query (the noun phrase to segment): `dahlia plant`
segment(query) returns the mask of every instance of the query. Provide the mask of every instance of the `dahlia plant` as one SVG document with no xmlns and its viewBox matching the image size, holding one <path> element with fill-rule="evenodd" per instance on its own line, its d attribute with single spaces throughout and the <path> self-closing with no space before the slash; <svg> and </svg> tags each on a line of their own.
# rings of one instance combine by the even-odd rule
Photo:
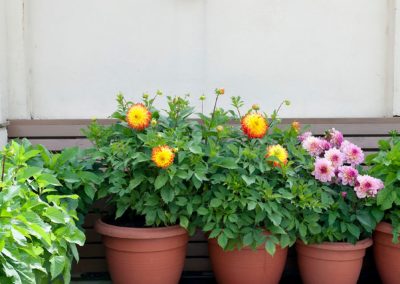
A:
<svg viewBox="0 0 400 284">
<path fill-rule="evenodd" d="M 310 209 L 299 210 L 299 223 L 298 227 L 300 239 L 307 243 L 318 243 L 326 241 L 333 242 L 347 242 L 354 243 L 361 239 L 369 237 L 382 216 L 381 212 L 373 206 L 376 195 L 384 186 L 381 180 L 365 174 L 361 165 L 364 160 L 364 154 L 361 148 L 343 138 L 343 134 L 339 130 L 331 129 L 326 131 L 325 137 L 315 137 L 309 131 L 300 135 L 299 140 L 303 149 L 307 152 L 302 158 L 297 160 L 300 179 L 308 179 L 315 189 L 315 198 L 319 198 L 324 208 L 316 210 Z"/>
<path fill-rule="evenodd" d="M 368 156 L 366 160 L 368 165 L 370 166 L 369 172 L 374 175 L 384 180 L 385 188 L 378 193 L 376 200 L 379 207 L 384 213 L 384 217 L 383 220 L 391 224 L 393 228 L 393 242 L 397 243 L 399 242 L 400 222 L 400 193 L 399 189 L 400 183 L 400 139 L 397 132 L 392 132 L 392 137 L 387 140 L 383 140 L 379 141 L 379 152 Z"/>
<path fill-rule="evenodd" d="M 195 227 L 189 224 L 190 217 L 201 201 L 200 196 L 194 195 L 206 178 L 207 164 L 202 161 L 203 154 L 201 144 L 201 133 L 193 131 L 198 128 L 197 122 L 187 119 L 193 112 L 187 97 L 167 97 L 168 109 L 163 113 L 154 107 L 154 100 L 161 95 L 160 91 L 151 99 L 148 94 L 143 94 L 143 102 L 135 103 L 130 101 L 126 101 L 122 94 L 117 95 L 118 109 L 111 117 L 117 119 L 114 124 L 107 126 L 102 126 L 94 121 L 85 133 L 98 150 L 94 152 L 104 169 L 103 177 L 104 181 L 98 193 L 98 198 L 107 197 L 110 203 L 115 206 L 115 220 L 111 222 L 127 226 L 163 226 L 179 224 L 193 233 Z"/>
<path fill-rule="evenodd" d="M 208 180 L 203 183 L 203 190 L 201 194 L 202 203 L 197 212 L 197 224 L 208 234 L 209 238 L 216 238 L 220 246 L 225 250 L 239 249 L 245 246 L 257 247 L 263 245 L 270 254 L 274 254 L 277 245 L 284 247 L 292 245 L 295 240 L 295 229 L 297 225 L 294 215 L 294 206 L 318 206 L 310 194 L 306 193 L 307 189 L 302 183 L 297 183 L 291 159 L 291 148 L 296 152 L 297 135 L 299 126 L 296 122 L 286 130 L 280 130 L 277 126 L 279 121 L 277 117 L 278 110 L 269 118 L 259 110 L 259 106 L 255 105 L 242 115 L 241 108 L 244 104 L 239 97 L 232 97 L 232 105 L 234 110 L 226 111 L 217 107 L 218 98 L 225 93 L 222 89 L 217 89 L 213 112 L 208 116 L 200 114 L 203 124 L 196 126 L 202 129 L 204 140 L 203 148 L 209 168 Z M 240 127 L 229 122 L 233 120 L 240 123 Z"/>
</svg>

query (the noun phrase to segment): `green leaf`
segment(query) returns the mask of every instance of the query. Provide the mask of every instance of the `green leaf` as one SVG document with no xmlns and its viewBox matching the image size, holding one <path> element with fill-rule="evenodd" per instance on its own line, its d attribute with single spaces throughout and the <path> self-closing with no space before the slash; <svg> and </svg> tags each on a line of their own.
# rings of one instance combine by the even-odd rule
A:
<svg viewBox="0 0 400 284">
<path fill-rule="evenodd" d="M 208 210 L 208 209 L 204 207 L 199 207 L 197 211 L 199 215 L 207 215 L 209 211 Z"/>
<path fill-rule="evenodd" d="M 210 201 L 210 207 L 211 207 L 215 208 L 220 206 L 222 203 L 222 201 L 220 199 L 214 198 Z"/>
<path fill-rule="evenodd" d="M 65 263 L 67 260 L 65 256 L 51 256 L 50 259 L 50 265 L 51 279 L 53 279 L 57 277 L 57 276 L 61 274 L 64 268 Z"/>
<path fill-rule="evenodd" d="M 57 209 L 53 207 L 49 207 L 44 211 L 44 215 L 48 217 L 52 222 L 59 224 L 63 224 L 67 222 L 69 218 L 69 216 L 64 213 L 59 209 Z"/>
<path fill-rule="evenodd" d="M 35 176 L 42 172 L 43 169 L 39 167 L 31 166 L 30 166 L 26 168 L 18 175 L 18 180 L 21 181 L 25 180 L 33 176 Z"/>
<path fill-rule="evenodd" d="M 164 202 L 167 203 L 171 202 L 174 198 L 175 194 L 174 189 L 168 186 L 169 187 L 163 187 L 161 190 L 161 196 Z"/>
<path fill-rule="evenodd" d="M 159 189 L 164 186 L 167 182 L 169 178 L 167 174 L 164 172 L 163 172 L 159 175 L 158 175 L 156 179 L 154 184 L 155 188 L 155 189 Z"/>
<path fill-rule="evenodd" d="M 228 169 L 237 169 L 238 167 L 236 160 L 236 159 L 229 157 L 219 157 L 214 160 L 212 164 L 216 166 L 217 166 Z"/>
<path fill-rule="evenodd" d="M 360 234 L 360 230 L 356 225 L 349 223 L 348 222 L 347 227 L 348 229 L 351 234 L 357 239 L 359 238 Z"/>
<path fill-rule="evenodd" d="M 37 179 L 38 183 L 42 184 L 44 186 L 51 185 L 60 186 L 61 184 L 55 176 L 47 173 L 44 173 L 37 177 Z"/>
<path fill-rule="evenodd" d="M 254 183 L 255 183 L 256 179 L 254 176 L 248 177 L 250 176 L 242 175 L 241 176 L 242 178 L 245 182 L 247 186 L 249 186 Z"/>
<path fill-rule="evenodd" d="M 276 247 L 274 243 L 269 239 L 267 239 L 265 244 L 265 248 L 270 255 L 272 256 L 274 255 L 276 251 Z"/>
<path fill-rule="evenodd" d="M 189 221 L 187 217 L 182 215 L 181 217 L 180 215 L 180 226 L 186 229 L 187 229 L 189 225 Z"/>
<path fill-rule="evenodd" d="M 225 234 L 223 233 L 221 233 L 218 237 L 217 241 L 221 248 L 225 249 L 227 244 L 228 240 Z"/>
<path fill-rule="evenodd" d="M 189 151 L 193 153 L 194 154 L 202 154 L 202 150 L 200 146 L 196 145 L 192 145 L 189 147 Z"/>
<path fill-rule="evenodd" d="M 243 238 L 243 245 L 245 246 L 249 246 L 253 241 L 253 236 L 252 232 L 250 232 L 246 234 Z"/>
<path fill-rule="evenodd" d="M 281 234 L 280 241 L 280 245 L 283 249 L 284 248 L 289 246 L 291 242 L 290 238 L 287 234 L 283 234 L 282 236 Z"/>
</svg>

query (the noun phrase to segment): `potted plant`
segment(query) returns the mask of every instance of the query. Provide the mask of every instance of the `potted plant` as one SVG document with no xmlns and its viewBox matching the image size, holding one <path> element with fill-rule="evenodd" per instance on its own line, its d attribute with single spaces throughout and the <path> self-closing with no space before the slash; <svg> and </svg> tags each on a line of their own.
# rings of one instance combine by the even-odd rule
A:
<svg viewBox="0 0 400 284">
<path fill-rule="evenodd" d="M 397 133 L 393 131 L 391 139 L 379 141 L 379 152 L 368 156 L 366 160 L 370 167 L 369 172 L 385 181 L 385 188 L 378 193 L 376 200 L 377 204 L 384 214 L 383 221 L 379 223 L 375 230 L 373 238 L 374 242 L 373 246 L 376 265 L 379 273 L 384 283 L 394 284 L 399 282 L 400 276 L 400 241 L 399 237 L 400 227 L 400 190 L 399 192 L 400 180 L 399 172 L 400 170 L 400 139 Z"/>
<path fill-rule="evenodd" d="M 376 195 L 383 187 L 382 180 L 366 175 L 362 175 L 363 170 L 360 165 L 364 160 L 364 155 L 361 149 L 357 146 L 344 139 L 342 133 L 334 129 L 329 129 L 324 137 L 315 137 L 308 131 L 299 137 L 302 147 L 309 153 L 297 158 L 299 179 L 303 178 L 309 181 L 309 185 L 318 195 L 323 206 L 320 210 L 307 209 L 299 210 L 297 219 L 299 220 L 298 231 L 299 239 L 296 245 L 299 269 L 304 283 L 356 283 L 359 276 L 366 248 L 372 245 L 371 235 L 382 214 L 378 209 L 372 206 Z"/>
<path fill-rule="evenodd" d="M 239 108 L 244 104 L 239 97 L 232 97 L 232 103 L 237 112 L 237 116 L 232 110 L 228 112 L 216 107 L 218 99 L 224 93 L 223 89 L 217 89 L 214 109 L 210 116 L 201 115 L 204 140 L 204 150 L 209 166 L 207 181 L 203 183 L 202 204 L 197 210 L 198 216 L 197 223 L 208 236 L 209 254 L 215 276 L 218 283 L 278 283 L 284 270 L 288 247 L 295 242 L 295 230 L 296 224 L 293 212 L 295 202 L 294 189 L 290 184 L 294 184 L 292 164 L 287 148 L 292 143 L 293 149 L 297 139 L 297 129 L 292 127 L 283 132 L 274 126 L 278 123 L 276 111 L 270 120 L 261 112 L 256 104 L 242 116 Z M 232 120 L 241 121 L 241 128 L 228 123 Z"/>
<path fill-rule="evenodd" d="M 194 232 L 194 225 L 189 221 L 193 212 L 201 201 L 200 196 L 193 198 L 205 177 L 207 166 L 202 160 L 201 141 L 201 133 L 194 132 L 197 122 L 187 119 L 193 112 L 187 97 L 167 97 L 168 107 L 164 115 L 153 106 L 154 101 L 162 92 L 158 92 L 152 99 L 148 94 L 144 94 L 142 104 L 126 101 L 120 93 L 117 98 L 118 110 L 111 116 L 117 121 L 109 126 L 100 126 L 94 121 L 86 132 L 96 149 L 96 155 L 102 165 L 104 181 L 98 193 L 98 198 L 107 198 L 115 210 L 112 216 L 107 216 L 97 221 L 95 228 L 103 237 L 108 265 L 112 280 L 116 283 L 178 283 L 184 263 L 189 232 Z"/>
<path fill-rule="evenodd" d="M 18 143 L 13 141 L 6 146 L 0 154 L 1 167 L 0 174 L 0 224 L 1 228 L 0 239 L 0 283 L 69 283 L 71 278 L 71 263 L 73 258 L 79 259 L 76 245 L 82 246 L 85 240 L 83 232 L 79 230 L 75 222 L 78 218 L 76 210 L 78 203 L 79 196 L 71 194 L 61 194 L 57 191 L 63 186 L 57 178 L 57 173 L 45 166 L 48 152 L 43 146 L 32 146 L 26 139 Z"/>
</svg>

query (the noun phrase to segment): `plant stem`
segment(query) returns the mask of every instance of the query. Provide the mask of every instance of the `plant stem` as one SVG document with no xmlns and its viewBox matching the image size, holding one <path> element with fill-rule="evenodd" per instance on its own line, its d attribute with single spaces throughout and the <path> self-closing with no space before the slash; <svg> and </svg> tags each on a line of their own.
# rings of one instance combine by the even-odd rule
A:
<svg viewBox="0 0 400 284">
<path fill-rule="evenodd" d="M 3 182 L 4 180 L 5 166 L 6 157 L 7 156 L 3 155 L 2 164 L 2 168 L 1 181 Z"/>
<path fill-rule="evenodd" d="M 275 114 L 268 126 L 269 128 L 276 119 L 276 116 L 277 118 L 279 112 L 281 108 L 285 102 L 283 101 L 282 101 L 279 106 L 275 113 Z"/>
</svg>

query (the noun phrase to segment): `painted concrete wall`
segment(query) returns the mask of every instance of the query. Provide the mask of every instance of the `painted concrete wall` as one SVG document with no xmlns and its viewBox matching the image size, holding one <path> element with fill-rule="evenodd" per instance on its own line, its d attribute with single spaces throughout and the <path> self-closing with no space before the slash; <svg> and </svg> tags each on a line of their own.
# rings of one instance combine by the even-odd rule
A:
<svg viewBox="0 0 400 284">
<path fill-rule="evenodd" d="M 242 95 L 249 104 L 256 103 L 270 111 L 284 99 L 292 100 L 292 106 L 281 114 L 287 117 L 372 117 L 393 116 L 393 93 L 388 85 L 391 75 L 389 65 L 392 56 L 390 47 L 392 7 L 388 5 L 395 0 L 327 0 L 323 1 L 305 0 L 235 0 L 121 0 L 117 1 L 97 0 L 43 0 L 27 1 L 17 0 L 24 3 L 23 12 L 19 14 L 23 21 L 23 37 L 25 73 L 19 77 L 26 76 L 26 100 L 20 101 L 13 99 L 10 103 L 10 109 L 26 108 L 21 112 L 11 112 L 9 117 L 58 118 L 76 118 L 107 117 L 115 108 L 114 97 L 116 92 L 123 91 L 128 98 L 138 100 L 143 92 L 153 92 L 160 89 L 171 95 L 191 93 L 196 104 L 201 94 L 210 94 L 215 87 L 225 87 L 227 96 L 221 101 L 225 107 L 229 104 L 228 95 Z"/>
<path fill-rule="evenodd" d="M 7 115 L 7 105 L 8 107 L 7 98 L 7 67 L 6 44 L 6 30 L 5 7 L 5 1 L 0 1 L 0 125 L 6 121 Z M 0 128 L 0 149 L 6 142 L 7 134 L 4 128 Z"/>
</svg>

